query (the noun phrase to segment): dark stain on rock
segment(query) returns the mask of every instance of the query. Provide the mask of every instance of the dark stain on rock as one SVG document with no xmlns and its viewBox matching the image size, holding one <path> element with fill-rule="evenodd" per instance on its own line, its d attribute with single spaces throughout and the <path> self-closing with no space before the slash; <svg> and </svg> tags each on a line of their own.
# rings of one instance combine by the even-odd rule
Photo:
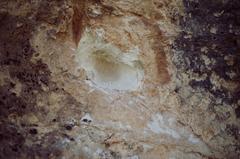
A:
<svg viewBox="0 0 240 159">
<path fill-rule="evenodd" d="M 65 97 L 62 100 L 67 109 L 71 108 L 70 113 L 74 112 L 74 114 L 79 115 L 84 107 L 76 107 L 76 105 L 82 105 L 74 98 L 62 88 L 59 88 L 56 83 L 50 81 L 51 72 L 46 64 L 41 59 L 37 60 L 37 59 L 32 60 L 32 57 L 38 57 L 39 53 L 35 52 L 30 42 L 32 38 L 36 26 L 41 26 L 41 24 L 50 25 L 56 28 L 61 27 L 60 33 L 68 33 L 68 27 L 72 25 L 69 23 L 73 22 L 73 33 L 77 44 L 80 38 L 82 24 L 81 21 L 81 16 L 84 6 L 78 1 L 74 1 L 74 15 L 72 20 L 71 10 L 67 4 L 62 5 L 69 2 L 62 0 L 40 1 L 36 9 L 25 16 L 16 16 L 0 11 L 0 73 L 4 75 L 4 80 L 0 79 L 0 158 L 8 158 L 12 159 L 19 158 L 61 158 L 64 144 L 62 142 L 66 137 L 63 136 L 61 131 L 71 130 L 74 125 L 67 125 L 63 130 L 61 126 L 54 128 L 48 125 L 46 126 L 47 120 L 43 122 L 39 121 L 36 125 L 35 120 L 32 124 L 29 118 L 39 119 L 49 113 L 48 106 L 40 107 L 37 106 L 37 97 L 53 92 L 61 94 Z M 61 123 L 60 119 L 66 119 L 69 115 L 61 116 L 57 114 L 51 122 Z M 50 129 L 48 133 L 43 133 L 40 131 L 42 126 L 49 127 Z M 17 85 L 20 85 L 20 92 L 16 93 Z M 52 32 L 47 32 L 54 37 L 56 36 L 54 31 Z M 22 0 L 18 5 L 25 5 Z M 8 0 L 3 4 L 8 6 Z M 70 141 L 74 141 L 74 138 L 69 138 Z M 31 144 L 24 143 L 28 140 Z M 7 6 L 0 6 L 1 9 Z M 48 89 L 43 90 L 43 86 Z M 46 8 L 52 8 L 50 10 Z"/>
<path fill-rule="evenodd" d="M 238 106 L 235 110 L 236 117 L 239 118 L 240 118 L 240 106 Z"/>
<path fill-rule="evenodd" d="M 52 132 L 51 132 L 44 134 L 38 142 L 40 143 L 33 143 L 33 145 L 27 149 L 28 153 L 28 157 L 31 158 L 36 158 L 37 155 L 38 157 L 39 158 L 44 158 L 42 159 L 49 158 L 61 158 L 62 154 L 62 153 L 61 149 L 57 146 L 63 137 L 58 132 L 54 131 Z M 46 142 L 48 146 L 47 147 L 45 146 Z"/>
<path fill-rule="evenodd" d="M 239 99 L 239 89 L 232 91 L 227 88 L 216 88 L 209 78 L 214 73 L 218 76 L 226 81 L 231 81 L 240 85 L 240 50 L 239 46 L 240 24 L 240 1 L 236 0 L 226 1 L 218 1 L 210 0 L 192 1 L 184 0 L 185 11 L 186 13 L 184 17 L 181 17 L 180 24 L 182 31 L 175 42 L 176 56 L 179 57 L 175 62 L 178 69 L 185 72 L 189 72 L 197 74 L 200 76 L 207 75 L 208 79 L 197 81 L 190 75 L 191 80 L 189 84 L 195 89 L 201 89 L 210 93 L 216 98 L 220 98 L 224 103 L 231 104 L 237 103 Z M 206 62 L 206 58 L 210 61 L 211 62 Z"/>
<path fill-rule="evenodd" d="M 193 80 L 189 83 L 191 87 L 192 86 L 194 88 L 198 88 L 199 86 L 203 86 L 202 87 L 209 90 L 212 89 L 213 86 L 211 82 L 210 81 L 209 77 L 208 77 L 204 80 L 199 80 L 201 81 Z"/>
<path fill-rule="evenodd" d="M 33 135 L 36 135 L 38 133 L 37 129 L 33 128 L 29 130 L 29 133 Z"/>
<path fill-rule="evenodd" d="M 27 18 L 13 16 L 6 13 L 0 13 L 0 72 L 3 69 L 8 70 L 10 77 L 11 78 L 20 82 L 22 87 L 19 97 L 12 90 L 15 86 L 15 82 L 10 82 L 10 80 L 0 85 L 0 154 L 0 158 L 6 158 L 7 155 L 9 159 L 14 158 L 18 158 L 25 154 L 31 154 L 32 148 L 25 145 L 25 127 L 19 126 L 15 123 L 9 122 L 9 116 L 13 115 L 17 117 L 21 117 L 25 114 L 36 111 L 36 92 L 42 91 L 41 89 L 41 85 L 49 85 L 49 80 L 50 72 L 46 64 L 39 60 L 35 63 L 31 62 L 31 58 L 35 52 L 31 46 L 30 41 L 34 27 L 35 23 Z M 33 128 L 29 130 L 29 134 L 35 135 L 37 134 L 37 130 Z M 18 27 L 20 23 L 22 27 Z M 38 153 L 42 153 L 39 149 Z M 50 150 L 44 150 L 47 151 L 52 151 Z"/>
<path fill-rule="evenodd" d="M 233 136 L 236 140 L 240 141 L 240 136 L 239 131 L 240 131 L 237 126 L 228 124 L 226 127 L 226 131 L 229 135 Z"/>
<path fill-rule="evenodd" d="M 65 129 L 69 131 L 72 130 L 72 129 L 74 125 L 68 124 L 66 126 L 65 124 Z"/>
<path fill-rule="evenodd" d="M 2 117 L 6 117 L 11 114 L 15 114 L 20 115 L 24 114 L 26 111 L 27 103 L 19 97 L 18 97 L 10 91 L 10 87 L 9 87 L 6 85 L 0 87 L 0 116 Z"/>
<path fill-rule="evenodd" d="M 7 156 L 8 159 L 14 159 L 17 157 L 15 156 L 20 156 L 24 147 L 25 138 L 24 137 L 18 130 L 19 128 L 18 126 L 12 123 L 8 122 L 4 123 L 1 123 L 0 126 L 0 158 L 4 159 Z"/>
<path fill-rule="evenodd" d="M 55 26 L 60 25 L 62 21 L 65 17 L 64 18 L 65 11 L 62 7 L 62 10 L 58 10 L 57 8 L 59 8 L 65 3 L 64 0 L 54 0 L 50 1 L 46 0 L 48 1 L 41 1 L 39 6 L 37 10 L 36 16 L 34 18 L 37 20 L 35 21 L 47 23 Z M 50 9 L 45 9 L 47 8 L 52 8 Z"/>
</svg>

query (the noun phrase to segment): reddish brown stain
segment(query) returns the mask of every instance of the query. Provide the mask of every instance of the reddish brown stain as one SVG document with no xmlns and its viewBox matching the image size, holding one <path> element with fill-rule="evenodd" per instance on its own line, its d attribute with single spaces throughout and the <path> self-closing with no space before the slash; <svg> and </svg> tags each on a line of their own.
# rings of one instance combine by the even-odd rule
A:
<svg viewBox="0 0 240 159">
<path fill-rule="evenodd" d="M 74 41 L 77 46 L 80 40 L 82 31 L 83 31 L 84 23 L 85 16 L 84 15 L 85 5 L 85 1 L 82 1 L 74 0 L 73 3 L 74 6 L 73 7 L 74 12 L 72 20 L 72 27 L 73 41 Z"/>
<path fill-rule="evenodd" d="M 171 79 L 171 78 L 167 69 L 168 65 L 167 58 L 165 53 L 163 49 L 165 47 L 166 43 L 166 39 L 157 25 L 152 24 L 151 20 L 148 19 L 141 16 L 141 18 L 146 27 L 150 28 L 153 34 L 152 37 L 154 40 L 153 44 L 152 42 L 152 47 L 155 53 L 155 57 L 158 73 L 157 71 L 158 75 L 159 83 L 162 84 L 167 84 Z"/>
<path fill-rule="evenodd" d="M 155 53 L 155 58 L 158 70 L 159 79 L 161 84 L 167 84 L 170 80 L 170 76 L 167 69 L 168 65 L 167 58 L 166 60 L 166 55 L 163 49 L 164 39 L 164 38 L 159 30 L 158 33 L 156 35 L 153 46 Z"/>
</svg>

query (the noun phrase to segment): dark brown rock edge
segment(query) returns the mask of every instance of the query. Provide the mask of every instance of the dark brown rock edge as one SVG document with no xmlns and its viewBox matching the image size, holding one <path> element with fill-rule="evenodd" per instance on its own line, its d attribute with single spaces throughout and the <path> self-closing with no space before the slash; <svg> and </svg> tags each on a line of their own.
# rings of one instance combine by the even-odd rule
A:
<svg viewBox="0 0 240 159">
<path fill-rule="evenodd" d="M 13 16 L 7 13 L 0 13 L 0 24 L 1 22 L 0 31 L 0 61 L 1 69 L 6 69 L 9 73 L 10 77 L 13 81 L 10 80 L 0 87 L 0 122 L 1 120 L 0 129 L 0 158 L 15 158 L 26 155 L 31 156 L 39 155 L 45 158 L 51 153 L 55 153 L 53 149 L 43 148 L 39 145 L 33 145 L 31 148 L 24 145 L 26 137 L 29 137 L 28 133 L 35 136 L 37 133 L 36 125 L 27 125 L 27 123 L 16 123 L 8 120 L 9 115 L 19 116 L 20 117 L 30 112 L 38 111 L 35 106 L 36 102 L 36 93 L 41 92 L 41 85 L 49 86 L 49 80 L 50 72 L 46 64 L 45 64 L 40 60 L 35 63 L 31 62 L 30 60 L 32 56 L 37 56 L 30 44 L 31 35 L 36 24 L 32 21 L 26 18 Z M 10 90 L 15 88 L 14 80 L 18 80 L 22 86 L 22 90 L 19 97 L 18 95 Z M 54 138 L 50 139 L 54 141 Z"/>
<path fill-rule="evenodd" d="M 180 18 L 180 22 L 179 24 L 182 30 L 175 42 L 173 47 L 175 56 L 179 57 L 174 62 L 178 70 L 179 74 L 187 74 L 190 79 L 189 85 L 192 87 L 192 93 L 201 93 L 203 97 L 210 94 L 211 102 L 209 106 L 209 111 L 215 112 L 220 123 L 223 120 L 227 120 L 229 116 L 224 119 L 221 119 L 219 114 L 214 110 L 220 105 L 224 105 L 233 109 L 235 113 L 237 120 L 239 120 L 240 106 L 239 100 L 240 98 L 240 9 L 240 1 L 236 0 L 222 1 L 208 0 L 192 1 L 184 0 L 185 14 L 186 16 Z M 220 133 L 221 135 L 225 134 L 235 139 L 235 144 L 227 146 L 225 150 L 230 155 L 227 157 L 239 158 L 240 154 L 240 129 L 239 125 L 227 124 L 225 130 Z M 238 87 L 232 91 L 230 88 L 221 86 L 220 88 L 210 79 L 213 74 L 219 76 L 220 80 L 224 80 L 228 83 L 234 83 Z M 203 55 L 211 61 L 209 64 L 204 62 Z M 178 92 L 182 89 L 180 85 L 176 90 Z M 216 28 L 216 31 L 211 31 L 211 27 Z M 232 77 L 229 72 L 234 73 Z"/>
<path fill-rule="evenodd" d="M 239 87 L 236 91 L 232 92 L 226 88 L 212 89 L 214 85 L 209 79 L 212 73 L 215 73 L 219 76 L 225 80 L 233 81 L 239 83 L 240 75 L 240 42 L 239 35 L 240 19 L 239 15 L 240 13 L 239 9 L 240 5 L 240 2 L 236 0 L 230 1 L 206 1 L 196 2 L 192 1 L 190 2 L 185 0 L 184 2 L 186 10 L 186 17 L 182 18 L 180 25 L 183 30 L 179 37 L 176 41 L 176 49 L 182 51 L 181 55 L 182 59 L 181 64 L 180 61 L 176 62 L 177 65 L 182 68 L 186 71 L 190 70 L 192 73 L 196 73 L 200 75 L 206 74 L 209 76 L 204 80 L 200 81 L 192 80 L 189 84 L 194 88 L 202 88 L 207 91 L 208 91 L 216 98 L 220 98 L 224 102 L 230 104 L 237 103 L 239 99 L 240 93 Z M 214 59 L 216 62 L 206 66 L 202 57 L 203 54 L 207 56 L 210 60 Z M 232 64 L 228 64 L 227 57 L 225 56 L 229 56 L 234 59 Z M 210 31 L 211 27 L 216 27 L 217 29 L 216 33 L 211 33 Z M 209 49 L 207 53 L 201 52 L 201 48 L 206 47 Z M 232 71 L 237 75 L 230 77 L 227 73 Z M 192 38 L 186 38 L 188 32 L 192 32 Z M 215 14 L 222 13 L 222 15 L 218 16 Z"/>
<path fill-rule="evenodd" d="M 59 126 L 58 130 L 53 130 L 49 133 L 39 135 L 38 128 L 40 123 L 49 122 L 47 121 L 42 121 L 38 123 L 25 123 L 25 121 L 20 119 L 25 115 L 32 113 L 44 115 L 48 110 L 36 107 L 36 99 L 37 95 L 42 93 L 47 94 L 54 91 L 64 95 L 66 98 L 64 104 L 69 105 L 73 104 L 80 105 L 69 94 L 62 89 L 57 87 L 50 79 L 51 72 L 49 70 L 47 65 L 40 60 L 31 61 L 31 58 L 39 56 L 31 46 L 30 41 L 34 32 L 36 27 L 42 23 L 46 23 L 55 26 L 60 25 L 64 11 L 61 11 L 56 14 L 53 13 L 54 10 L 46 9 L 58 5 L 62 5 L 62 1 L 42 1 L 37 6 L 37 11 L 34 11 L 34 4 L 26 15 L 22 16 L 16 16 L 3 9 L 9 10 L 7 1 L 0 2 L 1 7 L 0 16 L 0 72 L 7 76 L 3 78 L 4 82 L 0 85 L 0 158 L 8 159 L 23 158 L 36 158 L 37 156 L 41 158 L 50 158 L 51 156 L 57 158 L 62 155 L 62 149 L 56 146 L 60 140 L 66 138 L 73 142 L 74 140 L 65 133 L 69 130 L 63 118 L 60 122 L 58 116 L 52 120 L 53 123 L 58 122 Z M 14 92 L 17 83 L 21 85 L 21 91 L 19 95 Z M 19 8 L 32 2 L 22 1 L 17 3 Z M 43 86 L 48 88 L 47 92 L 42 89 Z M 27 145 L 26 141 L 31 142 L 31 145 Z"/>
</svg>

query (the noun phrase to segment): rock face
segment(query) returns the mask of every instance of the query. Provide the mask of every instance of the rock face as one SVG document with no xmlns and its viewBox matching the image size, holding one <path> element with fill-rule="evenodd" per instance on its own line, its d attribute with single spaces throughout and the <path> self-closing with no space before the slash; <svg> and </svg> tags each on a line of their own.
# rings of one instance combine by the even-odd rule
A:
<svg viewBox="0 0 240 159">
<path fill-rule="evenodd" d="M 240 54 L 240 1 L 236 0 L 121 0 L 19 0 L 15 1 L 1 0 L 0 5 L 0 142 L 0 158 L 7 158 L 11 159 L 20 158 L 104 159 L 185 159 L 240 158 L 240 153 Z"/>
</svg>

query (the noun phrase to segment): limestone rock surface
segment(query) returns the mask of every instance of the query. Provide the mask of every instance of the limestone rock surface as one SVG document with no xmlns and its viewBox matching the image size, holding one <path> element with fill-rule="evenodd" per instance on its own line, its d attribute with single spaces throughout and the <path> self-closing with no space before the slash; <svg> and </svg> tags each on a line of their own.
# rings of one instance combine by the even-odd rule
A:
<svg viewBox="0 0 240 159">
<path fill-rule="evenodd" d="M 0 158 L 7 159 L 33 159 L 164 159 L 240 159 L 240 5 L 240 1 L 236 0 L 0 0 L 0 133 Z"/>
</svg>

